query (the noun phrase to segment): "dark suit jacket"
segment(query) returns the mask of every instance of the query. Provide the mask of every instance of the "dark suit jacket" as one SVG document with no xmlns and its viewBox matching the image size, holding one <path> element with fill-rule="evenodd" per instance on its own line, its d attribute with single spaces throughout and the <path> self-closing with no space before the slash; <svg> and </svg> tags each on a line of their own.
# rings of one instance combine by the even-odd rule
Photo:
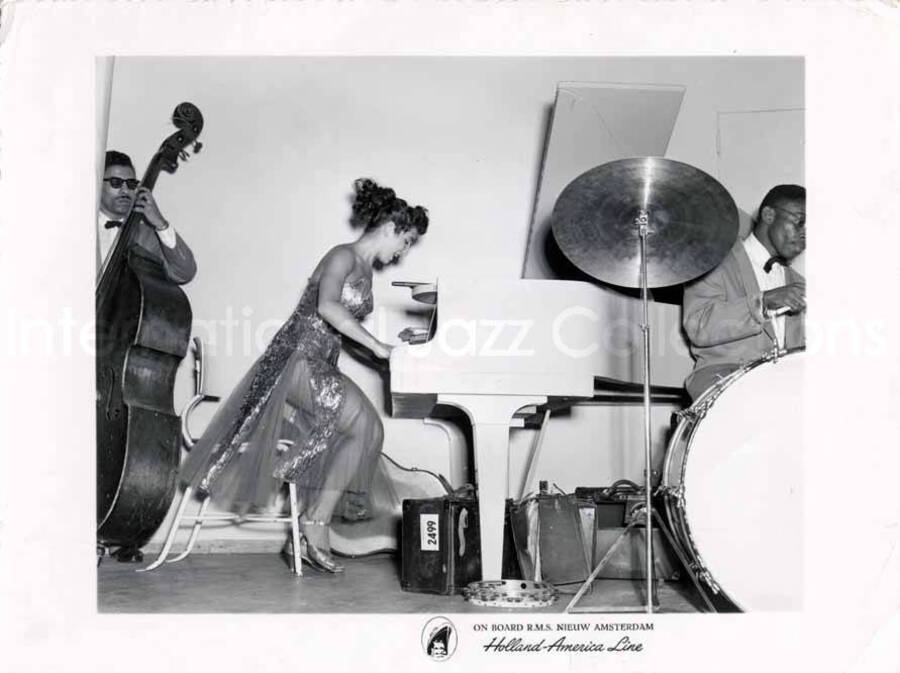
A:
<svg viewBox="0 0 900 673">
<path fill-rule="evenodd" d="M 742 241 L 738 241 L 719 266 L 685 288 L 683 303 L 683 327 L 690 341 L 695 368 L 684 384 L 694 400 L 720 377 L 772 351 L 777 341 L 771 321 L 764 319 L 762 311 L 762 294 Z M 785 322 L 784 347 L 788 349 L 805 345 L 803 313 L 796 315 L 787 315 Z M 785 283 L 795 282 L 803 277 L 789 267 L 785 269 Z"/>
</svg>

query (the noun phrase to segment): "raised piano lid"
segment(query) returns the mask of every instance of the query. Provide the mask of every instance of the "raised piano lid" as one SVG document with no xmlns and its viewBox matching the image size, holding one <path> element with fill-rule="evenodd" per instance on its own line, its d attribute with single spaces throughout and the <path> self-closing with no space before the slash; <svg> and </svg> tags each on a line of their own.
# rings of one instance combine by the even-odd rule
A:
<svg viewBox="0 0 900 673">
<path fill-rule="evenodd" d="M 396 400 L 408 395 L 435 395 L 439 393 L 468 393 L 592 397 L 595 375 L 628 382 L 642 382 L 642 307 L 640 301 L 588 283 L 571 281 L 450 276 L 437 279 L 437 324 L 432 339 L 424 344 L 398 346 L 391 354 L 391 390 Z M 680 330 L 680 306 L 650 303 L 652 382 L 657 385 L 680 386 L 693 365 Z"/>
</svg>

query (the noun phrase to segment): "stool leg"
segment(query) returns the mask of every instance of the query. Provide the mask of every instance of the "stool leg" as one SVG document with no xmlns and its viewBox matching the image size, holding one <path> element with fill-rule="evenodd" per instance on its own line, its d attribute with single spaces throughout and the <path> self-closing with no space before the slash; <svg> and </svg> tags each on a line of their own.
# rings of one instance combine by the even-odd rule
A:
<svg viewBox="0 0 900 673">
<path fill-rule="evenodd" d="M 167 561 L 169 563 L 173 563 L 181 560 L 189 555 L 197 539 L 203 522 L 203 518 L 210 499 L 208 495 L 202 502 L 195 520 L 189 539 L 183 552 L 176 557 Z"/>
<path fill-rule="evenodd" d="M 136 572 L 144 572 L 153 570 L 161 565 L 166 559 L 171 549 L 186 507 L 190 499 L 192 492 L 192 487 L 187 487 L 184 491 L 175 516 L 172 522 L 163 547 L 155 561 L 147 567 L 136 569 Z"/>
<path fill-rule="evenodd" d="M 293 553 L 293 571 L 296 576 L 302 576 L 302 566 L 300 552 L 300 540 L 298 520 L 299 514 L 297 504 L 297 496 L 296 485 L 292 482 L 288 482 L 289 493 L 292 543 Z"/>
</svg>

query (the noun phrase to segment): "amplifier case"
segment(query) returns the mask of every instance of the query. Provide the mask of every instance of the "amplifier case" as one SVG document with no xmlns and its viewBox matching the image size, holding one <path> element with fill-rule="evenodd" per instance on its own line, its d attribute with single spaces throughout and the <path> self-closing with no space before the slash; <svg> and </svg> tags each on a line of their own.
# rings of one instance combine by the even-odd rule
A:
<svg viewBox="0 0 900 673">
<path fill-rule="evenodd" d="M 643 489 L 632 482 L 621 480 L 609 488 L 581 487 L 576 489 L 585 541 L 588 545 L 587 550 L 593 568 L 600 562 L 625 529 L 630 520 L 630 513 L 633 507 L 644 502 Z M 646 529 L 642 525 L 633 528 L 620 543 L 599 574 L 597 579 L 644 579 L 646 575 Z M 678 580 L 682 566 L 658 526 L 653 527 L 654 568 L 655 578 L 662 580 Z M 658 503 L 654 503 L 658 512 L 665 511 Z"/>
</svg>

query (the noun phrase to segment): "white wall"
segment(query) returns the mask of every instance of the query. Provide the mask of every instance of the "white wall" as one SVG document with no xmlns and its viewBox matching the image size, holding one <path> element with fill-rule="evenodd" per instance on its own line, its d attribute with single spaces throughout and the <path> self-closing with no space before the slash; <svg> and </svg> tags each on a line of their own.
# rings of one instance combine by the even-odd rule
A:
<svg viewBox="0 0 900 673">
<path fill-rule="evenodd" d="M 802 62 L 782 59 L 477 59 L 277 58 L 120 59 L 116 62 L 107 147 L 131 153 L 140 173 L 161 140 L 173 130 L 167 118 L 182 99 L 195 103 L 204 114 L 203 151 L 172 176 L 162 175 L 155 191 L 164 213 L 191 246 L 199 263 L 198 277 L 186 288 L 195 313 L 195 332 L 208 342 L 208 391 L 225 396 L 258 355 L 274 329 L 289 314 L 318 258 L 331 246 L 355 236 L 347 224 L 353 179 L 367 175 L 396 188 L 400 196 L 429 208 L 432 229 L 400 267 L 387 269 L 375 278 L 376 310 L 368 324 L 387 339 L 418 319 L 404 314 L 411 308 L 407 291 L 389 286 L 392 280 L 427 280 L 463 270 L 473 274 L 520 276 L 549 108 L 559 81 L 683 84 L 687 89 L 667 155 L 716 173 L 716 116 L 720 111 L 803 107 Z M 578 409 L 572 418 L 555 419 L 547 436 L 538 476 L 570 490 L 579 485 L 602 485 L 621 477 L 641 478 L 640 408 Z M 386 451 L 402 462 L 448 471 L 444 433 L 419 422 L 386 418 Z M 342 366 L 383 409 L 381 379 L 358 363 L 344 357 Z M 512 432 L 513 468 L 519 464 L 533 433 Z M 655 412 L 656 438 L 668 421 L 668 411 Z M 201 429 L 212 409 L 201 407 L 196 426 Z M 178 395 L 185 400 L 190 384 L 185 376 Z M 510 483 L 520 481 L 515 468 Z M 216 531 L 219 538 L 235 533 Z"/>
</svg>

